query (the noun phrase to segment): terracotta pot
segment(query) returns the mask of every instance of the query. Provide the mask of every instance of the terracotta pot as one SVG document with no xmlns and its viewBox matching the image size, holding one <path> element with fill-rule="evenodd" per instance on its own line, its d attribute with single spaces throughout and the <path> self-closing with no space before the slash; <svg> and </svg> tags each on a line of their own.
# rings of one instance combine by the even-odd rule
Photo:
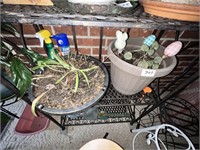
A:
<svg viewBox="0 0 200 150">
<path fill-rule="evenodd" d="M 163 17 L 167 18 L 180 20 L 187 21 L 199 22 L 200 20 L 200 5 L 194 5 L 188 4 L 176 3 L 166 2 L 151 0 L 140 0 L 140 2 L 143 6 L 145 11 L 146 12 L 153 15 L 161 17 Z"/>
<path fill-rule="evenodd" d="M 145 69 L 135 66 L 124 61 L 117 56 L 113 53 L 114 45 L 114 41 L 110 43 L 108 50 L 108 54 L 111 61 L 111 81 L 115 89 L 119 92 L 123 94 L 128 95 L 134 94 L 139 92 L 142 90 L 152 82 L 155 78 L 164 76 L 168 74 L 173 70 L 176 65 L 177 61 L 175 57 L 174 56 L 169 58 L 164 59 L 163 63 L 163 67 L 164 68 L 152 70 L 154 69 Z M 144 39 L 142 38 L 129 38 L 127 42 L 127 47 L 131 47 L 134 49 L 138 49 L 142 44 Z M 156 52 L 156 54 L 162 56 L 164 51 L 164 47 L 160 46 L 160 47 Z M 146 73 L 154 73 L 152 74 L 146 74 L 145 75 L 146 71 L 149 71 Z"/>
</svg>

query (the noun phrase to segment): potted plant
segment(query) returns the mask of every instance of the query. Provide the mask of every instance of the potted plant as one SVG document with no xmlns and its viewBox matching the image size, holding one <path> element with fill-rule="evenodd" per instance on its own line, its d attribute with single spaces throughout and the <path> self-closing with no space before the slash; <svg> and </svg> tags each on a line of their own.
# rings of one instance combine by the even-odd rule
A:
<svg viewBox="0 0 200 150">
<path fill-rule="evenodd" d="M 2 37 L 1 47 L 4 51 L 1 51 L 1 66 L 5 69 L 7 74 L 9 74 L 13 81 L 13 82 L 19 90 L 22 97 L 30 87 L 33 87 L 29 90 L 29 94 L 33 94 L 32 100 L 34 96 L 35 100 L 32 101 L 32 110 L 35 115 L 35 106 L 41 108 L 41 110 L 47 113 L 60 115 L 65 114 L 69 114 L 81 111 L 90 107 L 100 100 L 103 96 L 108 88 L 109 80 L 108 72 L 105 66 L 99 61 L 95 58 L 89 56 L 81 55 L 70 54 L 66 57 L 61 57 L 56 53 L 56 49 L 52 52 L 54 59 L 50 59 L 39 54 L 31 50 L 17 47 L 15 44 L 9 41 Z M 1 26 L 12 32 L 17 32 L 15 28 L 9 24 L 5 24 Z M 18 52 L 13 54 L 12 52 L 13 50 Z M 24 59 L 24 56 L 27 56 L 27 59 Z M 23 56 L 19 55 L 19 51 Z M 31 64 L 26 62 L 32 62 L 32 66 Z"/>
<path fill-rule="evenodd" d="M 138 6 L 138 0 L 100 0 L 67 0 L 69 1 L 57 2 L 55 0 L 54 4 L 59 7 L 64 9 L 66 8 L 71 11 L 77 13 L 77 12 L 83 14 L 108 14 L 122 14 L 130 12 L 137 6 Z"/>
<path fill-rule="evenodd" d="M 200 13 L 199 15 L 200 4 L 199 0 L 179 0 L 181 1 L 175 0 L 140 0 L 141 5 L 144 7 L 144 11 L 152 15 L 171 19 L 175 19 L 185 21 L 199 22 Z"/>
<path fill-rule="evenodd" d="M 116 34 L 117 39 L 111 42 L 108 48 L 108 54 L 111 61 L 111 80 L 113 85 L 116 90 L 123 94 L 128 95 L 134 94 L 142 90 L 152 82 L 155 78 L 164 76 L 168 74 L 173 70 L 177 63 L 176 59 L 174 55 L 181 49 L 182 43 L 178 41 L 169 45 L 166 49 L 162 46 L 160 46 L 156 40 L 156 36 L 152 35 L 145 39 L 141 38 L 128 38 L 127 33 L 122 33 L 121 31 L 117 31 Z"/>
</svg>

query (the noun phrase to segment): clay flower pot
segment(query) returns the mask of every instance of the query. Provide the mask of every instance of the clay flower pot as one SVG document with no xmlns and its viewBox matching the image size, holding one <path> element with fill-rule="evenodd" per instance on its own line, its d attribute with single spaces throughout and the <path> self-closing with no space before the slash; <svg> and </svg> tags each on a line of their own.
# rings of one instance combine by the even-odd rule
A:
<svg viewBox="0 0 200 150">
<path fill-rule="evenodd" d="M 199 14 L 200 6 L 200 2 L 198 2 L 195 0 L 186 2 L 184 1 L 174 2 L 176 1 L 167 1 L 167 2 L 163 0 L 140 0 L 140 2 L 143 6 L 144 7 L 144 11 L 150 14 L 161 17 L 167 18 L 180 20 L 187 21 L 199 22 L 200 20 L 200 12 Z"/>
</svg>

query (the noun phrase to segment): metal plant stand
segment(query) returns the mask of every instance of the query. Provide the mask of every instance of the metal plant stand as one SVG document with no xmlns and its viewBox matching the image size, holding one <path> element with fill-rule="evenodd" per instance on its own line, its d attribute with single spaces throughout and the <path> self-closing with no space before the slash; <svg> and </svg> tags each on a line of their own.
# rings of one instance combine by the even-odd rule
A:
<svg viewBox="0 0 200 150">
<path fill-rule="evenodd" d="M 101 60 L 102 56 L 103 31 L 104 27 L 118 27 L 127 28 L 128 33 L 133 28 L 155 29 L 153 33 L 154 33 L 158 30 L 162 30 L 159 34 L 158 39 L 162 36 L 165 30 L 177 30 L 175 40 L 177 40 L 179 36 L 179 31 L 189 30 L 192 31 L 199 31 L 199 23 L 179 21 L 163 18 L 152 16 L 144 12 L 142 7 L 140 6 L 130 12 L 116 16 L 115 14 L 104 15 L 98 14 L 90 14 L 72 13 L 67 7 L 64 9 L 59 8 L 56 6 L 51 7 L 12 5 L 14 6 L 6 5 L 1 6 L 1 22 L 7 22 L 23 24 L 28 23 L 34 25 L 36 31 L 43 29 L 42 24 L 51 25 L 67 25 L 71 26 L 75 50 L 79 53 L 76 36 L 76 31 L 75 29 L 77 25 L 88 26 L 95 26 L 100 27 L 99 48 L 99 60 Z M 90 124 L 111 123 L 126 122 L 130 122 L 130 124 L 138 123 L 138 128 L 141 119 L 155 109 L 163 106 L 166 101 L 173 97 L 182 90 L 188 85 L 199 77 L 199 73 L 197 71 L 181 84 L 170 93 L 161 99 L 160 98 L 160 94 L 165 92 L 170 87 L 168 87 L 161 92 L 154 91 L 153 93 L 149 94 L 145 94 L 141 92 L 134 95 L 128 96 L 123 95 L 119 93 L 110 85 L 109 89 L 104 97 L 95 105 L 89 109 L 79 113 L 67 115 L 64 114 L 60 116 L 61 118 L 60 123 L 54 119 L 50 114 L 44 114 L 51 120 L 56 124 L 63 129 L 65 129 L 65 126 Z M 18 90 L 12 87 L 8 82 L 1 78 L 3 84 L 10 89 L 18 96 Z M 136 107 L 141 105 L 145 105 L 144 111 L 136 119 Z M 31 104 L 30 99 L 25 95 L 22 99 Z M 174 82 L 172 80 L 172 85 Z"/>
</svg>

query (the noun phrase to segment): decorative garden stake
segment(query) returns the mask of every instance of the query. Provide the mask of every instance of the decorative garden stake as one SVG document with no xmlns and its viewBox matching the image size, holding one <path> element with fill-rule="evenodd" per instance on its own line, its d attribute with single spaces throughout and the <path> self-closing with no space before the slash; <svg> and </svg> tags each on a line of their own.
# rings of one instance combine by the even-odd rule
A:
<svg viewBox="0 0 200 150">
<path fill-rule="evenodd" d="M 116 33 L 116 38 L 117 38 L 115 42 L 115 46 L 118 50 L 118 53 L 121 53 L 124 49 L 126 45 L 126 41 L 128 38 L 128 36 L 126 32 L 122 33 L 122 32 L 118 30 Z"/>
<path fill-rule="evenodd" d="M 175 41 L 177 42 L 174 42 L 167 46 L 164 51 L 164 55 L 163 58 L 175 56 L 181 49 L 182 47 L 182 43 L 179 41 Z"/>
</svg>

